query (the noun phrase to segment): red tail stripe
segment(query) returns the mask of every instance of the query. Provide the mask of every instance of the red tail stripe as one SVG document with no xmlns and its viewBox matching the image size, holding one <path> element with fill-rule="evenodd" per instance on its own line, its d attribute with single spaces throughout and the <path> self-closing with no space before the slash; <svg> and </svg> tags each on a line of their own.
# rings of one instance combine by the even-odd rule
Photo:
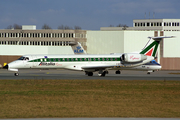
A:
<svg viewBox="0 0 180 120">
<path fill-rule="evenodd" d="M 153 51 L 153 47 L 152 49 L 148 51 L 145 55 L 150 56 L 152 56 Z"/>
</svg>

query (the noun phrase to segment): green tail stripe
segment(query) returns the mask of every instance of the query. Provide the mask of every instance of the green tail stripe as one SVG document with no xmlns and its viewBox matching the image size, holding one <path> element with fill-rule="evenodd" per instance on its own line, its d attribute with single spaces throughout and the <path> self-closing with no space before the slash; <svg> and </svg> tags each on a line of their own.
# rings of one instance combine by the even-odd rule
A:
<svg viewBox="0 0 180 120">
<path fill-rule="evenodd" d="M 157 49 L 160 42 L 158 41 L 156 41 L 156 44 L 152 55 L 154 58 L 157 52 Z"/>
<path fill-rule="evenodd" d="M 155 45 L 155 46 L 152 56 L 155 56 L 159 43 L 159 41 L 155 41 L 150 44 L 150 45 L 140 52 L 140 54 L 144 54 L 148 51 Z"/>
</svg>

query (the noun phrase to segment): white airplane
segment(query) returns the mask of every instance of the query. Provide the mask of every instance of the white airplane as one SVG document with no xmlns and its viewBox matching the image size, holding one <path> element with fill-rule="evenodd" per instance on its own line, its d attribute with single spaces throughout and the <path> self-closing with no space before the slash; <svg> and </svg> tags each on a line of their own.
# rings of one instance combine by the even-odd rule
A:
<svg viewBox="0 0 180 120">
<path fill-rule="evenodd" d="M 18 59 L 10 63 L 4 67 L 10 71 L 15 71 L 14 75 L 17 76 L 19 75 L 18 70 L 19 69 L 61 69 L 59 68 L 74 70 L 83 71 L 89 76 L 93 76 L 93 72 L 98 71 L 98 75 L 100 76 L 104 76 L 107 74 L 107 70 L 117 70 L 116 73 L 118 74 L 121 72 L 118 70 L 129 69 L 134 69 L 142 67 L 151 61 L 154 60 L 160 41 L 164 38 L 172 38 L 172 36 L 167 37 L 163 36 L 159 37 L 149 37 L 150 39 L 146 45 L 141 52 L 137 53 L 128 53 L 120 54 L 100 55 L 92 55 L 84 54 L 76 55 L 78 54 L 68 55 L 25 55 Z M 82 50 L 77 47 L 77 49 L 76 53 L 82 53 Z M 152 70 L 154 69 L 149 69 Z"/>
</svg>

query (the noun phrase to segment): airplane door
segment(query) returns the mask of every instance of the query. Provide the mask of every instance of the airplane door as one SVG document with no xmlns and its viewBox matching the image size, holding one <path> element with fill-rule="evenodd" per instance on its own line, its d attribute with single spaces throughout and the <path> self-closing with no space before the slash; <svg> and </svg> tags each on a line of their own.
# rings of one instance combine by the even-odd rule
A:
<svg viewBox="0 0 180 120">
<path fill-rule="evenodd" d="M 32 68 L 37 67 L 38 62 L 37 64 L 37 62 L 32 62 L 32 67 L 34 67 Z M 34 60 L 38 58 L 34 55 L 30 56 L 32 57 L 32 60 Z"/>
<path fill-rule="evenodd" d="M 29 61 L 29 57 L 27 55 L 25 58 L 24 56 L 23 62 L 24 68 L 30 68 L 30 63 L 27 61 Z"/>
</svg>

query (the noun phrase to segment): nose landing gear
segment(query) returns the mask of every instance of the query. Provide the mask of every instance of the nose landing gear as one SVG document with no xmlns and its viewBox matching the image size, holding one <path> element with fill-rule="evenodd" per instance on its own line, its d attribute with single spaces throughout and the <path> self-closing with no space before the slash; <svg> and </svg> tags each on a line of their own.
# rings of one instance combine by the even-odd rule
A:
<svg viewBox="0 0 180 120">
<path fill-rule="evenodd" d="M 19 76 L 19 73 L 14 73 L 15 76 Z"/>
</svg>

